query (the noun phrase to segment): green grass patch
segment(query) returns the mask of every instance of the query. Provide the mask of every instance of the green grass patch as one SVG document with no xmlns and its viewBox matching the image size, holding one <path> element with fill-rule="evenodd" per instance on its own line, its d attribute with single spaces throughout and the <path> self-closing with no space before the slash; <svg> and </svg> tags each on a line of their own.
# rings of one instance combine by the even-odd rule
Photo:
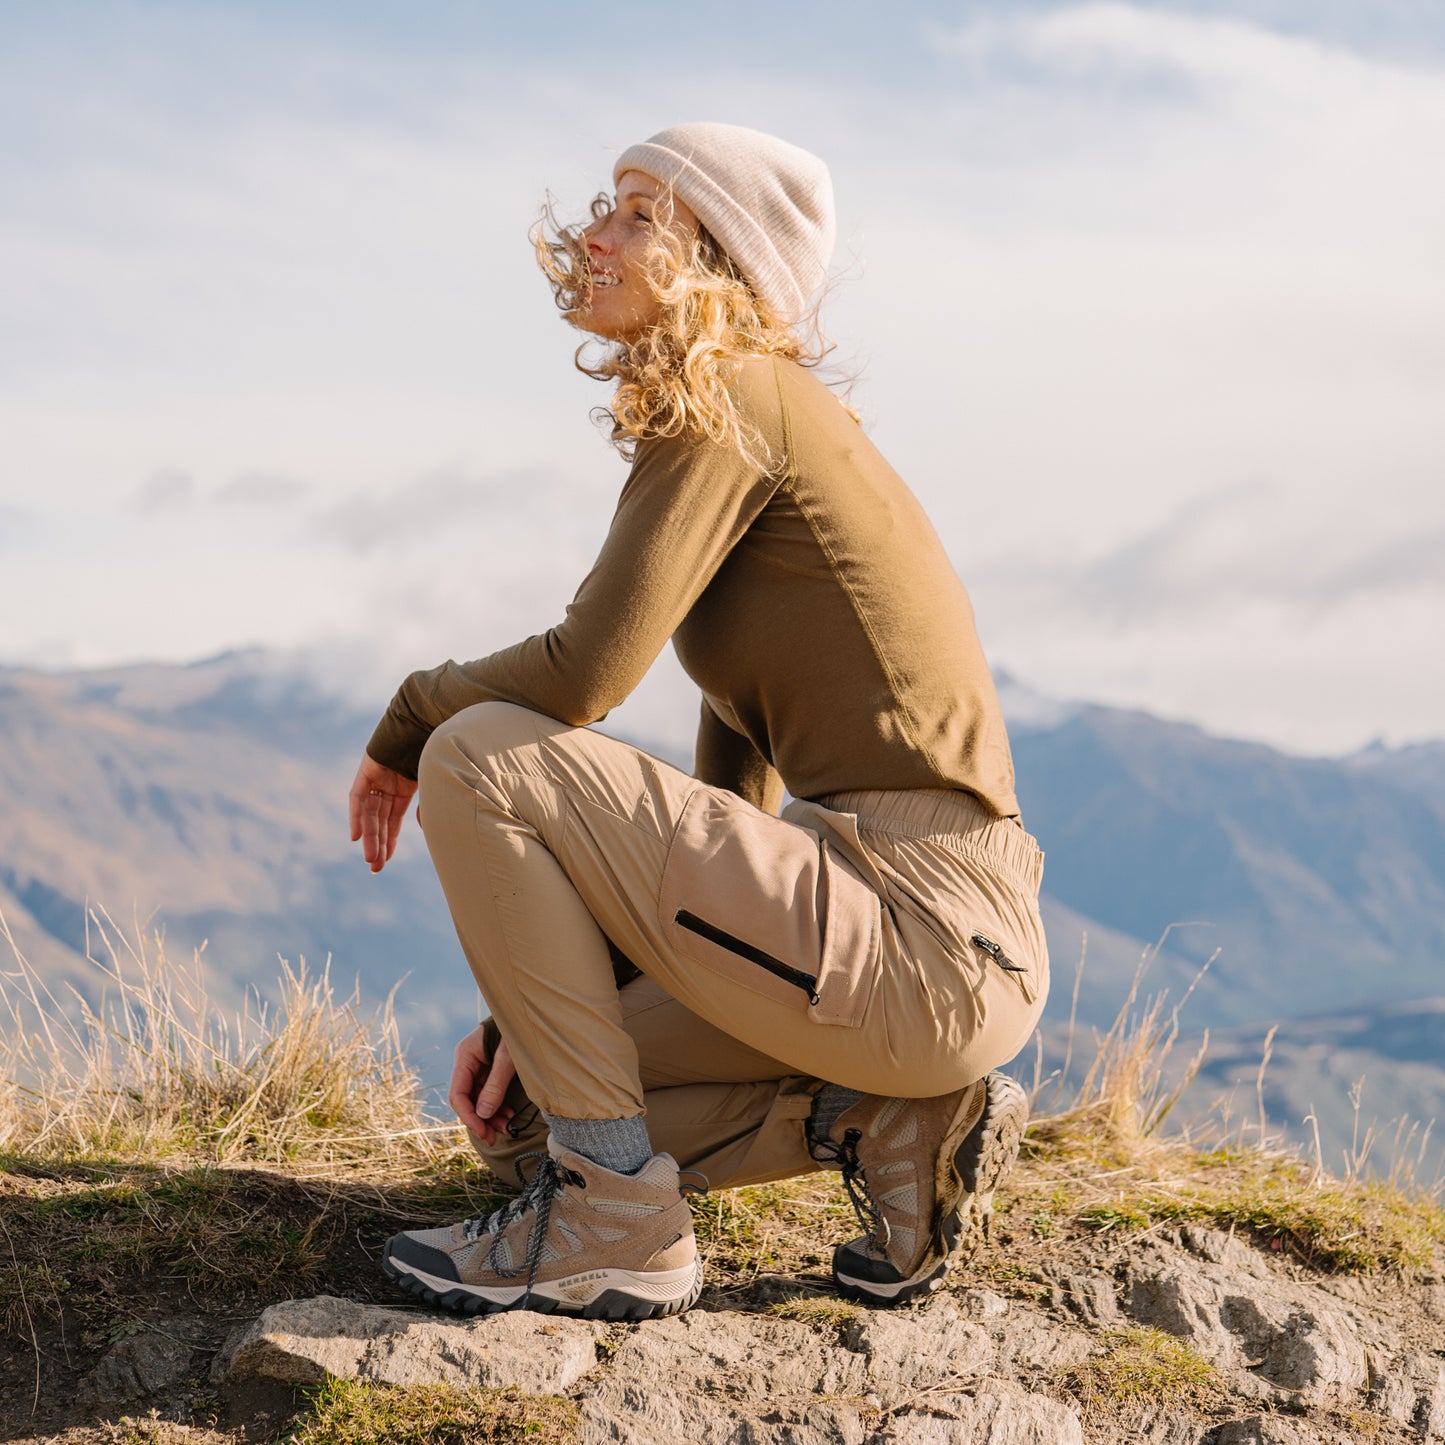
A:
<svg viewBox="0 0 1445 1445">
<path fill-rule="evenodd" d="M 1445 1239 L 1445 1208 L 1424 1190 L 1403 1189 L 1384 1182 L 1338 1179 L 1324 1174 L 1294 1154 L 1236 1146 L 1202 1151 L 1179 1139 L 1124 1140 L 1106 1115 L 1082 1111 L 1038 1122 L 1031 1129 L 1019 1170 L 1010 1182 L 1034 1239 L 1071 1225 L 1101 1232 L 1136 1233 L 1159 1224 L 1195 1223 L 1238 1232 L 1269 1249 L 1283 1250 L 1316 1268 L 1361 1273 L 1387 1269 L 1411 1272 L 1429 1268 Z"/>
<path fill-rule="evenodd" d="M 1301 1161 L 1279 1155 L 1234 1155 L 1223 1161 L 1195 1155 L 1191 1166 L 1181 1171 L 1177 1155 L 1167 1184 L 1143 1178 L 1121 1189 L 1116 1196 L 1082 1207 L 1077 1217 L 1096 1229 L 1139 1230 L 1160 1222 L 1199 1223 L 1246 1231 L 1268 1246 L 1283 1249 L 1317 1267 L 1365 1273 L 1384 1268 L 1415 1270 L 1429 1267 L 1436 1248 L 1445 1243 L 1445 1210 L 1423 1197 L 1410 1196 L 1381 1183 L 1346 1183 L 1318 1175 Z"/>
<path fill-rule="evenodd" d="M 334 1381 L 322 1387 L 312 1398 L 308 1409 L 286 1438 L 290 1445 L 511 1445 L 514 1441 L 533 1445 L 564 1445 L 577 1439 L 580 1415 L 575 1403 L 555 1396 L 524 1394 L 516 1390 L 461 1389 L 444 1385 L 393 1386 Z"/>
<path fill-rule="evenodd" d="M 1162 1331 L 1143 1327 L 1129 1327 L 1105 1334 L 1103 1353 L 1061 1372 L 1062 1383 L 1077 1398 L 1086 1413 L 1096 1416 L 1130 1404 L 1168 1402 L 1197 1409 L 1208 1409 L 1225 1401 L 1229 1393 L 1214 1367 L 1183 1342 Z"/>
<path fill-rule="evenodd" d="M 692 1199 L 694 1227 L 706 1267 L 715 1274 L 729 1274 L 744 1278 L 763 1273 L 793 1273 L 829 1267 L 834 1245 L 861 1232 L 836 1173 L 817 1173 L 790 1180 L 712 1193 Z"/>
</svg>

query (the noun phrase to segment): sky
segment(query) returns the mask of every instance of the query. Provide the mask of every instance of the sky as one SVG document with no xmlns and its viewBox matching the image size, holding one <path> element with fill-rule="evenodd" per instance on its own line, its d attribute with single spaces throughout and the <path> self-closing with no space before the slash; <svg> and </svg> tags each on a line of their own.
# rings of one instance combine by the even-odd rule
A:
<svg viewBox="0 0 1445 1445">
<path fill-rule="evenodd" d="M 606 393 L 571 367 L 575 343 L 536 271 L 526 234 L 548 192 L 564 215 L 581 214 L 625 146 L 682 119 L 730 120 L 777 133 L 821 154 L 833 169 L 841 238 L 823 319 L 870 434 L 924 502 L 973 598 L 989 659 L 1042 693 L 1136 707 L 1305 753 L 1445 736 L 1445 10 L 1434 0 L 1237 0 L 1233 3 L 734 4 L 716 7 L 290 0 L 180 3 L 0 5 L 0 664 L 59 668 L 198 658 L 241 646 L 283 649 L 378 712 L 406 671 L 496 649 L 556 622 L 599 545 L 626 470 L 588 415 Z M 633 735 L 685 748 L 697 715 L 691 689 L 668 653 L 612 722 Z"/>
</svg>

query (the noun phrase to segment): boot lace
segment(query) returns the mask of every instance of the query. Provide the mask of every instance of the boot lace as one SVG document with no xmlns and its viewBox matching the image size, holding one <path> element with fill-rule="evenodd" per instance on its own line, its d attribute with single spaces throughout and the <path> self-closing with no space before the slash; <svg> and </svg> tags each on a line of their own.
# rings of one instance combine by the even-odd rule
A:
<svg viewBox="0 0 1445 1445">
<path fill-rule="evenodd" d="M 520 1176 L 523 1165 L 536 1160 L 537 1168 L 519 1195 L 488 1215 L 462 1221 L 462 1231 L 467 1240 L 478 1240 L 487 1233 L 493 1237 L 487 1257 L 487 1268 L 500 1277 L 510 1279 L 526 1274 L 525 1291 L 513 1308 L 523 1309 L 527 1307 L 540 1263 L 553 1201 L 562 1195 L 567 1185 L 585 1186 L 584 1176 L 565 1167 L 549 1153 L 539 1151 L 523 1155 L 515 1162 Z M 505 1230 L 530 1209 L 536 1215 L 528 1237 L 526 1253 L 521 1265 L 512 1268 L 503 1263 L 500 1253 Z"/>
<path fill-rule="evenodd" d="M 857 1154 L 857 1144 L 861 1137 L 861 1130 L 854 1128 L 846 1130 L 841 1143 L 828 1136 L 815 1137 L 810 1126 L 807 1131 L 807 1145 L 811 1156 L 819 1162 L 836 1165 L 841 1171 L 843 1183 L 860 1226 L 880 1251 L 885 1249 L 891 1237 L 891 1228 L 868 1184 L 866 1172 Z"/>
</svg>

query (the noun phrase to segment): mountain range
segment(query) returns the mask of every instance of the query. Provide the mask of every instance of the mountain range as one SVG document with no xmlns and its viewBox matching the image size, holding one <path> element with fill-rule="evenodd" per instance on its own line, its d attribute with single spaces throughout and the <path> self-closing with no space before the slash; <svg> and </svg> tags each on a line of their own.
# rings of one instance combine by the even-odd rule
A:
<svg viewBox="0 0 1445 1445">
<path fill-rule="evenodd" d="M 1199 1092 L 1247 1080 L 1250 1109 L 1266 1030 L 1277 1024 L 1265 1101 L 1280 1126 L 1298 1133 L 1312 1111 L 1336 1150 L 1354 1127 L 1351 1085 L 1369 1075 L 1368 1104 L 1380 1118 L 1445 1114 L 1445 740 L 1338 758 L 1303 758 L 1135 711 L 1046 699 L 1001 675 L 1025 823 L 1046 848 L 1044 913 L 1055 967 L 1047 1040 L 1070 1014 L 1077 965 L 1076 1027 L 1106 1029 L 1147 954 L 1143 992 L 1188 999 L 1180 1026 L 1214 1033 Z M 424 1078 L 440 1081 L 459 1020 L 474 1018 L 477 1000 L 415 826 L 391 867 L 372 877 L 347 841 L 344 798 L 374 718 L 267 653 L 238 653 L 186 666 L 150 665 L 62 673 L 0 668 L 0 777 L 6 826 L 0 830 L 0 910 L 20 950 L 53 984 L 94 992 L 98 975 L 86 960 L 88 911 L 102 907 L 133 934 L 162 928 L 172 954 L 203 945 L 212 996 L 229 1007 L 275 980 L 277 956 L 333 961 L 334 977 L 375 1001 L 397 986 L 401 1020 Z"/>
</svg>

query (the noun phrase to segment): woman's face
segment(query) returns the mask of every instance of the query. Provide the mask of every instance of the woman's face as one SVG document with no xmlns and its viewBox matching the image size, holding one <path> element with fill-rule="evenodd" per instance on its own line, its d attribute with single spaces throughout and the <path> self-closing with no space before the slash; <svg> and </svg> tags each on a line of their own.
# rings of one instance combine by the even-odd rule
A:
<svg viewBox="0 0 1445 1445">
<path fill-rule="evenodd" d="M 582 234 L 589 264 L 591 284 L 589 300 L 573 315 L 574 324 L 605 338 L 625 342 L 633 340 L 659 320 L 662 308 L 645 278 L 645 261 L 656 225 L 667 219 L 670 231 L 686 242 L 696 234 L 699 222 L 689 208 L 674 196 L 664 199 L 665 186 L 635 169 L 620 176 L 613 209 L 584 229 Z M 663 219 L 654 218 L 657 207 L 663 207 Z"/>
</svg>

